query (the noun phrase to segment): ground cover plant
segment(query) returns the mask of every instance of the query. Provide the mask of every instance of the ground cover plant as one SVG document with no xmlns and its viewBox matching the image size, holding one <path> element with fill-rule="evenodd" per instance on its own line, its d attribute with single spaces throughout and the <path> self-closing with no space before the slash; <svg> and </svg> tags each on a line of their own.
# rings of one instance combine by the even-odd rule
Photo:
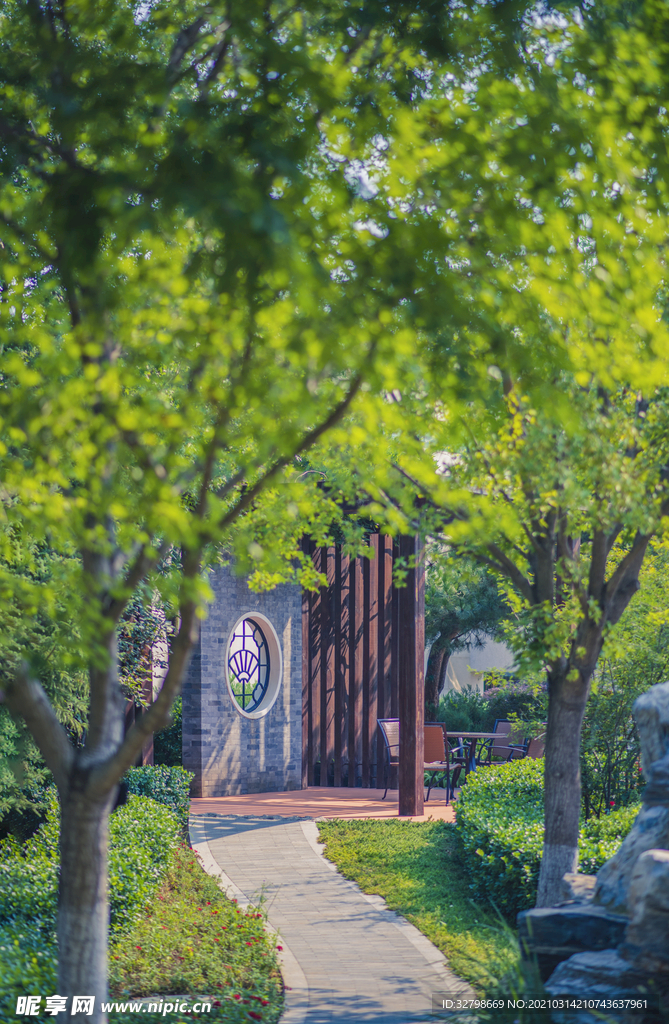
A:
<svg viewBox="0 0 669 1024">
<path fill-rule="evenodd" d="M 213 995 L 213 1018 L 232 1022 L 255 1021 L 275 1022 L 283 1006 L 282 987 L 273 938 L 265 932 L 263 914 L 252 907 L 244 911 L 222 893 L 214 879 L 204 873 L 192 852 L 183 847 L 175 851 L 162 885 L 139 923 L 112 945 L 110 952 L 110 996 L 118 1000 L 153 994 Z M 145 1021 L 151 1017 L 143 1013 L 137 1018 Z"/>
<path fill-rule="evenodd" d="M 511 930 L 505 927 L 492 907 L 472 901 L 467 885 L 468 877 L 460 862 L 458 842 L 454 824 L 442 822 L 413 823 L 396 820 L 380 821 L 354 821 L 332 820 L 319 823 L 320 840 L 326 844 L 325 855 L 334 862 L 344 876 L 355 881 L 364 892 L 382 895 L 390 908 L 405 916 L 445 954 L 454 972 L 482 992 L 491 991 L 498 980 L 514 969 L 517 962 L 517 950 Z"/>
<path fill-rule="evenodd" d="M 494 765 L 470 774 L 456 806 L 457 829 L 462 861 L 467 874 L 466 886 L 471 898 L 483 905 L 494 905 L 512 921 L 517 912 L 535 905 L 544 836 L 544 759 L 524 759 L 506 764 Z M 633 824 L 640 805 L 632 804 L 598 818 L 592 818 L 582 823 L 579 836 L 579 870 L 594 874 L 616 851 Z"/>
</svg>

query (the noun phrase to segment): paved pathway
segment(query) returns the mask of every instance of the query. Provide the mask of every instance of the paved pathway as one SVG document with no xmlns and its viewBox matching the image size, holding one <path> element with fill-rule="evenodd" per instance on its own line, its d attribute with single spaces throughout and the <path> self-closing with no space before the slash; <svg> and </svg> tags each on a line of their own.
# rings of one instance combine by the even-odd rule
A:
<svg viewBox="0 0 669 1024">
<path fill-rule="evenodd" d="M 282 969 L 287 990 L 286 1010 L 280 1024 L 416 1024 L 436 1020 L 430 1014 L 432 992 L 454 992 L 472 996 L 473 991 L 450 971 L 442 954 L 407 921 L 387 909 L 382 898 L 364 895 L 355 884 L 343 878 L 322 855 L 314 820 L 211 814 L 192 814 L 190 824 L 192 842 L 208 871 L 221 877 L 221 885 L 242 902 L 264 896 L 270 926 L 277 931 L 284 947 Z"/>
</svg>

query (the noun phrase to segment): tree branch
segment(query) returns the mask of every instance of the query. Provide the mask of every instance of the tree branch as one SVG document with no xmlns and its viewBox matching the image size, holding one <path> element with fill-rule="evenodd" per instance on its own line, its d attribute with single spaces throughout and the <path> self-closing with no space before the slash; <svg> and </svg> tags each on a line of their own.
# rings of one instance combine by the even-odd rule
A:
<svg viewBox="0 0 669 1024">
<path fill-rule="evenodd" d="M 350 406 L 362 383 L 363 376 L 361 371 L 355 377 L 345 398 L 333 408 L 328 416 L 317 426 L 307 433 L 293 451 L 277 460 L 240 498 L 219 522 L 218 527 L 222 530 L 228 526 L 244 511 L 250 506 L 258 495 L 276 474 L 297 456 L 312 447 L 317 441 L 324 434 L 342 418 Z"/>
<path fill-rule="evenodd" d="M 0 702 L 4 701 L 11 713 L 22 716 L 36 742 L 47 766 L 51 771 L 57 786 L 61 792 L 66 788 L 70 771 L 74 762 L 75 752 L 42 687 L 38 682 L 30 677 L 28 665 L 24 662 L 20 667 L 14 679 L 0 696 Z"/>
<path fill-rule="evenodd" d="M 511 581 L 531 605 L 535 604 L 532 588 L 524 575 L 511 559 L 494 543 L 490 543 L 486 545 L 488 550 L 497 564 L 497 566 Z"/>
<path fill-rule="evenodd" d="M 143 545 L 138 553 L 132 566 L 128 572 L 123 583 L 124 589 L 128 592 L 128 596 L 112 599 L 105 610 L 105 616 L 111 619 L 116 624 L 119 620 L 128 603 L 130 596 L 137 586 L 159 563 L 167 553 L 170 547 L 169 542 L 164 541 L 154 555 L 149 556 L 145 545 Z"/>
<path fill-rule="evenodd" d="M 196 638 L 196 603 L 190 599 L 181 606 L 181 621 L 179 631 L 172 646 L 168 670 L 160 692 L 156 700 L 135 722 L 114 754 L 99 766 L 92 769 L 87 787 L 91 795 L 104 796 L 135 762 L 146 740 L 151 734 L 167 725 L 169 721 L 169 713 L 181 686 L 191 651 Z M 194 574 L 190 573 L 187 581 L 191 582 Z"/>
<path fill-rule="evenodd" d="M 638 533 L 631 548 L 625 556 L 611 577 L 604 586 L 604 605 L 606 621 L 613 625 L 617 623 L 629 602 L 640 586 L 638 579 L 639 573 L 648 545 L 652 538 L 652 534 L 642 534 Z"/>
<path fill-rule="evenodd" d="M 594 531 L 591 548 L 591 558 L 588 585 L 588 596 L 600 603 L 605 582 L 607 555 L 607 537 L 602 529 Z"/>
</svg>

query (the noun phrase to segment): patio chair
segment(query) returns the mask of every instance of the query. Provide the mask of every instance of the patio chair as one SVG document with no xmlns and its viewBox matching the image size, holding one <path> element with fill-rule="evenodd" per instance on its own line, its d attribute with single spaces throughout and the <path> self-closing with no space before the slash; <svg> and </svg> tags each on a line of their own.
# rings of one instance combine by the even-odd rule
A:
<svg viewBox="0 0 669 1024">
<path fill-rule="evenodd" d="M 425 728 L 425 744 L 424 771 L 430 774 L 427 799 L 429 798 L 434 776 L 446 773 L 447 783 L 447 803 L 449 802 L 461 771 L 461 764 L 451 764 L 451 759 L 446 757 L 446 746 L 443 726 L 438 724 L 427 724 Z M 377 724 L 384 741 L 384 773 L 385 791 L 382 799 L 386 798 L 392 768 L 399 766 L 399 719 L 378 719 Z"/>
<path fill-rule="evenodd" d="M 535 759 L 543 756 L 545 749 L 545 732 L 540 735 L 532 738 L 523 745 L 518 745 L 512 744 L 514 751 L 509 760 L 528 758 Z"/>
<path fill-rule="evenodd" d="M 443 725 L 436 723 L 426 723 L 424 727 L 424 771 L 428 776 L 428 790 L 426 798 L 427 803 L 436 777 L 440 775 L 446 775 L 446 803 L 448 804 L 453 797 L 455 788 L 464 764 L 461 760 L 453 758 L 446 739 Z"/>
<path fill-rule="evenodd" d="M 522 741 L 513 743 L 519 728 L 509 720 L 496 720 L 492 731 L 495 733 L 495 739 L 484 741 L 481 745 L 480 754 L 477 760 L 477 766 L 486 766 L 497 763 L 507 762 L 520 756 L 525 756 L 525 744 L 522 735 L 518 738 Z"/>
<path fill-rule="evenodd" d="M 398 767 L 399 763 L 399 719 L 378 719 L 377 724 L 382 736 L 384 744 L 384 775 L 385 791 L 382 799 L 385 799 L 388 791 L 391 771 L 393 767 Z"/>
</svg>

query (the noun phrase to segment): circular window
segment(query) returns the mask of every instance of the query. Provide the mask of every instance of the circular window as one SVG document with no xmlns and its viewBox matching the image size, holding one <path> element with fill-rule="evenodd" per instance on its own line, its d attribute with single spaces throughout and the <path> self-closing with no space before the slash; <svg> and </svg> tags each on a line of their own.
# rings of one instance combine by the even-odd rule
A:
<svg viewBox="0 0 669 1024">
<path fill-rule="evenodd" d="M 270 708 L 277 697 L 281 676 L 281 653 L 278 638 L 271 624 L 265 617 L 257 614 L 245 616 L 238 621 L 229 640 L 226 655 L 226 679 L 228 687 L 239 711 L 247 717 L 262 717 Z"/>
</svg>

